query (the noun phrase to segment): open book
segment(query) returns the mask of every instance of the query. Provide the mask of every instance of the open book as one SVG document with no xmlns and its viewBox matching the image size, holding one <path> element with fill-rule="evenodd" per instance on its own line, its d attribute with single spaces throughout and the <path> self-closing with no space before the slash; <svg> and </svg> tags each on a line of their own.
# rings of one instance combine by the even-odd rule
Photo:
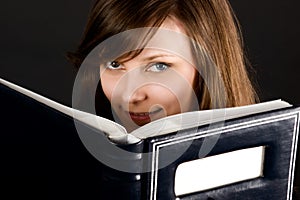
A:
<svg viewBox="0 0 300 200">
<path fill-rule="evenodd" d="M 128 144 L 135 143 L 151 136 L 157 136 L 181 130 L 212 123 L 250 115 L 274 110 L 293 106 L 283 100 L 277 100 L 246 106 L 237 107 L 221 109 L 207 110 L 190 112 L 169 116 L 149 123 L 129 133 L 126 130 L 123 126 L 110 120 L 85 112 L 68 107 L 36 93 L 0 78 L 0 83 L 6 86 L 38 101 L 52 108 L 86 124 L 92 127 L 102 131 L 113 141 L 117 143 L 119 142 Z"/>
<path fill-rule="evenodd" d="M 125 143 L 129 144 L 134 143 L 151 136 L 157 136 L 185 129 L 231 119 L 274 110 L 293 106 L 286 102 L 281 100 L 276 100 L 253 105 L 229 108 L 221 109 L 207 110 L 190 112 L 169 116 L 149 123 L 129 133 L 126 130 L 123 126 L 108 119 L 68 107 L 36 93 L 0 78 L 0 83 L 7 86 L 12 89 L 17 91 L 67 115 L 103 132 L 113 141 L 117 143 Z"/>
<path fill-rule="evenodd" d="M 147 124 L 128 134 L 124 127 L 110 120 L 65 106 L 10 82 L 0 79 L 0 94 L 2 121 L 0 146 L 6 150 L 13 147 L 21 152 L 24 163 L 28 163 L 28 156 L 40 152 L 43 147 L 47 147 L 46 152 L 31 159 L 32 165 L 27 170 L 33 169 L 40 164 L 39 159 L 49 155 L 47 165 L 50 169 L 41 168 L 41 174 L 51 174 L 49 179 L 53 181 L 51 191 L 64 191 L 67 196 L 72 194 L 75 199 L 81 192 L 83 196 L 91 192 L 91 188 L 95 188 L 94 193 L 100 199 L 147 199 L 151 200 L 183 198 L 194 199 L 205 199 L 209 197 L 215 199 L 292 199 L 292 190 L 293 186 L 300 113 L 299 109 L 286 102 L 278 100 L 241 107 L 190 112 L 166 117 Z M 75 129 L 73 119 L 80 121 L 87 137 L 85 142 Z M 112 151 L 107 150 L 108 144 L 126 149 L 134 154 L 116 154 Z M 14 166 L 21 166 L 6 157 L 2 163 L 10 165 L 5 171 L 11 171 L 15 174 Z M 214 140 L 213 147 L 203 155 L 202 148 Z M 93 162 L 90 154 L 102 162 Z M 209 125 L 224 123 L 221 127 Z M 33 141 L 37 143 L 39 148 L 32 146 Z M 76 179 L 79 177 L 90 177 L 84 180 Z M 125 166 L 127 170 L 118 169 Z M 32 147 L 34 151 L 26 151 Z M 54 189 L 60 185 L 62 189 Z M 64 179 L 66 174 L 71 175 Z M 108 165 L 107 162 L 116 166 Z M 86 148 L 82 147 L 84 143 Z"/>
</svg>

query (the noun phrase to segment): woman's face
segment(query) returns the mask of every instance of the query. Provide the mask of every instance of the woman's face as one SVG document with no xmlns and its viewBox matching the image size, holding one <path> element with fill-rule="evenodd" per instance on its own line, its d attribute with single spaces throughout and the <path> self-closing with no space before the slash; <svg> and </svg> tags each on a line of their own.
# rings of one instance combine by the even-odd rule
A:
<svg viewBox="0 0 300 200">
<path fill-rule="evenodd" d="M 195 81 L 197 72 L 193 65 L 181 57 L 165 50 L 150 48 L 145 48 L 139 55 L 130 60 L 124 62 L 120 61 L 113 61 L 100 66 L 100 75 L 103 92 L 109 100 L 114 110 L 122 124 L 130 131 L 157 119 L 167 116 L 189 111 L 192 109 L 192 103 L 195 97 L 193 86 Z M 168 18 L 161 27 L 184 34 L 184 30 L 177 20 Z"/>
</svg>

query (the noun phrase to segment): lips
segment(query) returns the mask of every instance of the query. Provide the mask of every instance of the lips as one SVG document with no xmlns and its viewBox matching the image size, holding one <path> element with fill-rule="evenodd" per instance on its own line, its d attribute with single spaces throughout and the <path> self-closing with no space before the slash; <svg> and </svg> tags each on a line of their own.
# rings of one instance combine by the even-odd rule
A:
<svg viewBox="0 0 300 200">
<path fill-rule="evenodd" d="M 160 108 L 156 110 L 151 112 L 129 112 L 129 114 L 132 120 L 138 125 L 143 125 L 147 123 L 151 122 L 151 116 L 152 116 L 157 113 L 158 113 L 163 109 L 161 108 Z"/>
</svg>

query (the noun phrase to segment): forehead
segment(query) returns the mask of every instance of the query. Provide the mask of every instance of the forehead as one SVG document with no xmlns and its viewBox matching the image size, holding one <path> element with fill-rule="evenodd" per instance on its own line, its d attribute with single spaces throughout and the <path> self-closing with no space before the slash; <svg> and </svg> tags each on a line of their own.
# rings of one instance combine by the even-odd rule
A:
<svg viewBox="0 0 300 200">
<path fill-rule="evenodd" d="M 178 33 L 181 33 L 186 35 L 186 31 L 182 22 L 177 19 L 176 17 L 170 16 L 171 17 L 167 17 L 161 25 L 161 28 L 167 29 Z"/>
<path fill-rule="evenodd" d="M 160 27 L 147 27 L 143 28 L 135 29 L 121 33 L 117 40 L 112 43 L 107 43 L 108 56 L 112 52 L 114 56 L 110 56 L 114 59 L 108 59 L 111 60 L 116 60 L 124 62 L 140 56 L 141 53 L 144 56 L 152 56 L 152 54 L 169 54 L 178 55 L 185 58 L 191 59 L 190 48 L 191 40 L 187 35 L 184 27 L 182 23 L 176 18 L 171 16 L 166 18 L 163 22 Z"/>
</svg>

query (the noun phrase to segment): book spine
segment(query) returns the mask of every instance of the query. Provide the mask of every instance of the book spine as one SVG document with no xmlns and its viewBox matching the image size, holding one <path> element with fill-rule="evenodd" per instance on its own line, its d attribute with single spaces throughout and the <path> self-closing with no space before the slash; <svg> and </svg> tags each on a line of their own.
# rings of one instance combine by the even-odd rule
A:
<svg viewBox="0 0 300 200">
<path fill-rule="evenodd" d="M 142 188 L 141 181 L 141 172 L 143 164 L 141 158 L 141 154 L 143 150 L 143 142 L 140 142 L 136 144 L 124 145 L 117 145 L 120 149 L 124 150 L 129 153 L 124 156 L 108 155 L 109 162 L 114 164 L 114 166 L 103 165 L 102 175 L 101 180 L 101 187 L 99 195 L 100 199 L 112 199 L 133 200 L 137 200 L 142 199 L 141 194 L 142 196 L 141 189 Z"/>
</svg>

